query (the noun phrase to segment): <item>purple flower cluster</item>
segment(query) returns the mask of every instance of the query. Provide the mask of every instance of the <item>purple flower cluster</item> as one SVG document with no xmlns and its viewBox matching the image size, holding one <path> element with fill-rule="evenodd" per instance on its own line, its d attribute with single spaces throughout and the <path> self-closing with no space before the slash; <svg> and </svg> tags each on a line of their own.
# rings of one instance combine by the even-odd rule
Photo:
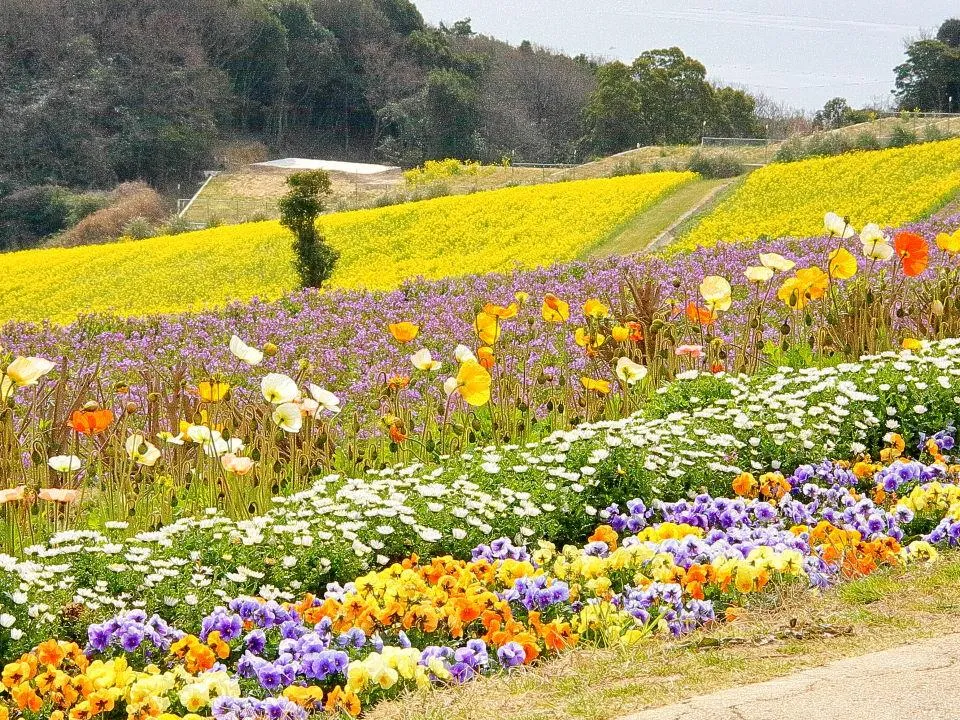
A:
<svg viewBox="0 0 960 720">
<path fill-rule="evenodd" d="M 530 561 L 530 555 L 525 547 L 513 545 L 512 541 L 504 536 L 493 541 L 489 545 L 483 544 L 478 546 L 472 550 L 472 560 L 484 559 L 490 562 L 509 559 L 520 561 Z"/>
<path fill-rule="evenodd" d="M 165 654 L 175 641 L 183 637 L 184 633 L 172 627 L 164 620 L 157 615 L 148 616 L 143 610 L 134 610 L 114 617 L 101 624 L 93 624 L 88 627 L 88 644 L 86 650 L 88 654 L 106 652 L 110 647 L 119 648 L 128 653 L 142 650 L 147 657 Z"/>
<path fill-rule="evenodd" d="M 459 343 L 474 344 L 475 309 L 488 302 L 508 304 L 518 290 L 530 293 L 534 307 L 521 311 L 537 319 L 540 298 L 551 292 L 571 304 L 571 323 L 584 323 L 580 309 L 587 298 L 616 301 L 625 277 L 648 278 L 660 283 L 660 296 L 683 304 L 699 297 L 698 286 L 704 276 L 716 274 L 726 277 L 742 291 L 744 269 L 757 263 L 758 252 L 776 252 L 804 267 L 816 263 L 823 267 L 827 254 L 837 247 L 837 239 L 825 237 L 801 239 L 787 238 L 750 244 L 723 244 L 672 257 L 633 256 L 564 263 L 538 269 L 431 281 L 412 280 L 393 292 L 345 291 L 295 293 L 273 303 L 256 300 L 232 304 L 222 310 L 171 316 L 122 319 L 93 316 L 66 326 L 10 322 L 0 327 L 0 346 L 13 353 L 60 359 L 68 376 L 82 377 L 89 369 L 100 366 L 100 381 L 105 387 L 120 383 L 130 386 L 130 400 L 143 401 L 152 367 L 183 368 L 189 376 L 218 374 L 234 386 L 237 397 L 255 397 L 260 376 L 228 352 L 228 342 L 233 333 L 258 348 L 272 342 L 280 349 L 276 357 L 267 358 L 258 370 L 296 375 L 303 362 L 310 366 L 307 379 L 336 393 L 347 402 L 363 397 L 357 410 L 363 413 L 373 390 L 381 387 L 382 378 L 412 372 L 407 352 L 399 352 L 385 325 L 390 321 L 407 320 L 420 324 L 419 341 L 439 359 L 451 363 L 453 348 Z M 504 322 L 502 345 L 522 342 L 529 355 L 525 369 L 516 357 L 498 357 L 500 372 L 547 380 L 549 368 L 563 368 L 565 377 L 574 378 L 591 371 L 589 359 L 576 344 L 569 326 L 537 324 L 536 333 L 528 333 L 520 320 Z M 747 322 L 745 305 L 736 294 L 733 306 L 717 326 L 717 332 L 728 339 Z M 960 227 L 960 215 L 905 226 L 932 241 L 938 233 Z M 414 404 L 428 393 L 443 407 L 445 399 L 439 382 L 415 383 L 404 394 Z M 847 247 L 858 257 L 861 253 L 855 239 Z M 770 329 L 770 339 L 778 339 L 777 328 Z"/>
<path fill-rule="evenodd" d="M 684 604 L 682 588 L 679 584 L 655 582 L 644 588 L 636 588 L 626 587 L 615 603 L 644 626 L 652 626 L 663 620 L 673 635 L 681 635 L 716 619 L 713 604 L 710 600 L 690 600 Z"/>
<path fill-rule="evenodd" d="M 229 697 L 218 697 L 213 700 L 211 704 L 212 715 L 215 720 L 308 720 L 309 714 L 306 709 L 282 697 L 272 697 L 264 699 L 259 699 L 251 697 L 233 698 Z"/>
<path fill-rule="evenodd" d="M 490 656 L 485 641 L 478 639 L 472 639 L 467 642 L 465 646 L 455 649 L 443 646 L 427 646 L 421 653 L 420 665 L 429 668 L 432 662 L 439 659 L 443 666 L 452 676 L 457 683 L 464 683 L 483 673 L 490 665 Z M 515 661 L 516 649 L 512 647 L 502 658 L 498 652 L 498 658 L 504 664 Z M 436 676 L 431 672 L 431 679 L 437 680 Z"/>
<path fill-rule="evenodd" d="M 566 582 L 555 580 L 551 581 L 546 575 L 537 575 L 518 578 L 514 581 L 513 587 L 499 594 L 501 598 L 509 602 L 519 602 L 529 611 L 542 611 L 553 605 L 568 601 L 570 596 L 570 589 Z"/>
</svg>

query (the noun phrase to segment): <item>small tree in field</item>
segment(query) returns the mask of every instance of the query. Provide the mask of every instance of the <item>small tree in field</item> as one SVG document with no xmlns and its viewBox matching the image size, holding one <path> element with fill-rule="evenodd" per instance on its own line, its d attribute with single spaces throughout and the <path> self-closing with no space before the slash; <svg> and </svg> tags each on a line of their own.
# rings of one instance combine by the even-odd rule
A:
<svg viewBox="0 0 960 720">
<path fill-rule="evenodd" d="M 319 288 L 332 274 L 340 253 L 327 244 L 324 237 L 316 228 L 316 219 L 324 209 L 324 197 L 331 193 L 331 182 L 328 173 L 322 170 L 293 173 L 286 181 L 290 189 L 279 201 L 281 224 L 291 230 L 294 235 L 295 267 L 300 279 L 301 286 L 305 288 Z"/>
</svg>

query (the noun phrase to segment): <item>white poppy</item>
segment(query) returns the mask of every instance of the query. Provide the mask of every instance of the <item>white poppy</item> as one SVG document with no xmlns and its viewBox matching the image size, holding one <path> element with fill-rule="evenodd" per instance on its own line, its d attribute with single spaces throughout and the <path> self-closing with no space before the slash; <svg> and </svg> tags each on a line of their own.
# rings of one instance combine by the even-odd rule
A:
<svg viewBox="0 0 960 720">
<path fill-rule="evenodd" d="M 228 472 L 241 476 L 247 475 L 254 468 L 254 462 L 250 457 L 238 456 L 232 453 L 228 453 L 221 457 L 221 463 L 223 468 Z"/>
<path fill-rule="evenodd" d="M 248 345 L 234 334 L 231 338 L 229 346 L 231 353 L 239 359 L 252 366 L 258 365 L 262 362 L 264 355 L 261 351 Z"/>
<path fill-rule="evenodd" d="M 648 373 L 647 368 L 626 357 L 620 357 L 616 364 L 616 374 L 620 380 L 631 386 L 645 378 Z"/>
<path fill-rule="evenodd" d="M 444 381 L 443 385 L 443 389 L 447 397 L 449 397 L 458 390 L 459 386 L 458 381 L 456 377 L 450 377 Z"/>
<path fill-rule="evenodd" d="M 749 281 L 761 284 L 766 283 L 773 277 L 774 273 L 773 269 L 762 266 L 753 266 L 748 268 L 743 272 Z"/>
<path fill-rule="evenodd" d="M 284 431 L 290 433 L 298 433 L 302 426 L 303 418 L 299 405 L 291 402 L 287 402 L 279 405 L 275 408 L 272 417 L 273 421 Z"/>
<path fill-rule="evenodd" d="M 460 344 L 455 348 L 454 355 L 457 361 L 461 363 L 472 361 L 476 361 L 476 357 L 472 351 L 467 346 Z"/>
<path fill-rule="evenodd" d="M 308 388 L 312 397 L 319 405 L 323 409 L 334 414 L 340 412 L 340 399 L 333 393 L 311 383 Z"/>
<path fill-rule="evenodd" d="M 894 255 L 894 248 L 885 241 L 881 235 L 881 239 L 873 239 L 863 241 L 862 251 L 865 257 L 871 259 L 881 261 L 887 261 Z"/>
<path fill-rule="evenodd" d="M 442 365 L 442 363 L 433 359 L 429 350 L 424 348 L 411 355 L 410 359 L 412 364 L 417 369 L 423 371 L 437 371 Z"/>
<path fill-rule="evenodd" d="M 875 223 L 868 223 L 861 231 L 859 235 L 861 242 L 865 244 L 869 242 L 887 242 L 887 239 L 883 233 L 879 225 Z"/>
<path fill-rule="evenodd" d="M 849 238 L 856 234 L 854 229 L 844 218 L 837 214 L 832 212 L 827 212 L 824 218 L 824 227 L 830 235 L 840 238 Z"/>
<path fill-rule="evenodd" d="M 795 262 L 788 259 L 777 253 L 760 253 L 759 258 L 762 266 L 777 272 L 786 272 L 795 267 Z"/>
<path fill-rule="evenodd" d="M 129 437 L 125 443 L 125 448 L 130 459 L 140 465 L 150 467 L 154 466 L 161 456 L 161 453 L 157 447 L 147 441 L 142 435 L 134 434 Z"/>
<path fill-rule="evenodd" d="M 9 380 L 19 387 L 29 386 L 37 383 L 39 378 L 53 370 L 55 365 L 52 361 L 37 357 L 17 357 L 7 367 L 5 373 Z"/>
<path fill-rule="evenodd" d="M 77 472 L 82 466 L 82 462 L 80 458 L 74 455 L 60 455 L 49 458 L 48 464 L 54 471 L 64 473 Z"/>
<path fill-rule="evenodd" d="M 299 390 L 294 380 L 286 375 L 277 373 L 271 373 L 262 378 L 261 387 L 263 397 L 272 404 L 277 405 L 293 402 L 299 395 Z"/>
</svg>

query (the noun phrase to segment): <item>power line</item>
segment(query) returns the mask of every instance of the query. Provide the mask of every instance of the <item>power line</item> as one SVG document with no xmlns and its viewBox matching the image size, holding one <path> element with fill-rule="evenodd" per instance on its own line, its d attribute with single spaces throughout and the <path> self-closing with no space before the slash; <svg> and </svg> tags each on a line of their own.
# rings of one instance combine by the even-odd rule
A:
<svg viewBox="0 0 960 720">
<path fill-rule="evenodd" d="M 618 9 L 610 11 L 616 14 L 640 17 L 648 17 L 698 22 L 733 24 L 769 28 L 810 30 L 814 31 L 854 29 L 894 32 L 918 31 L 918 26 L 862 20 L 851 20 L 800 15 L 796 16 L 748 11 L 735 11 L 712 8 L 694 8 L 670 10 L 654 10 L 638 9 L 620 2 Z"/>
</svg>

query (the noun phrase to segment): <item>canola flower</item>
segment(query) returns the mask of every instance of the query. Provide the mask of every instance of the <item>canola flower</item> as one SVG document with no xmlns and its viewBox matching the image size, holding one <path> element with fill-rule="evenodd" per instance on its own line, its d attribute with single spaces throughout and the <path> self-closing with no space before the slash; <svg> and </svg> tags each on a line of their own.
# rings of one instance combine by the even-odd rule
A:
<svg viewBox="0 0 960 720">
<path fill-rule="evenodd" d="M 893 226 L 918 219 L 938 208 L 960 189 L 960 140 L 947 140 L 897 149 L 852 153 L 836 157 L 811 159 L 790 163 L 769 165 L 750 174 L 739 188 L 703 219 L 678 246 L 687 249 L 714 244 L 783 236 L 804 237 L 820 231 L 816 219 L 824 205 L 834 208 L 839 216 L 851 217 L 855 226 L 870 222 Z"/>
<path fill-rule="evenodd" d="M 323 233 L 341 255 L 329 287 L 389 290 L 412 278 L 434 278 L 532 267 L 573 259 L 614 231 L 619 225 L 695 177 L 694 173 L 669 172 L 505 189 L 323 216 L 318 222 Z M 276 221 L 238 225 L 126 243 L 66 249 L 45 249 L 0 255 L 0 274 L 10 279 L 0 292 L 0 320 L 69 321 L 81 313 L 113 310 L 123 316 L 202 309 L 255 297 L 273 299 L 296 287 L 289 234 Z"/>
</svg>

